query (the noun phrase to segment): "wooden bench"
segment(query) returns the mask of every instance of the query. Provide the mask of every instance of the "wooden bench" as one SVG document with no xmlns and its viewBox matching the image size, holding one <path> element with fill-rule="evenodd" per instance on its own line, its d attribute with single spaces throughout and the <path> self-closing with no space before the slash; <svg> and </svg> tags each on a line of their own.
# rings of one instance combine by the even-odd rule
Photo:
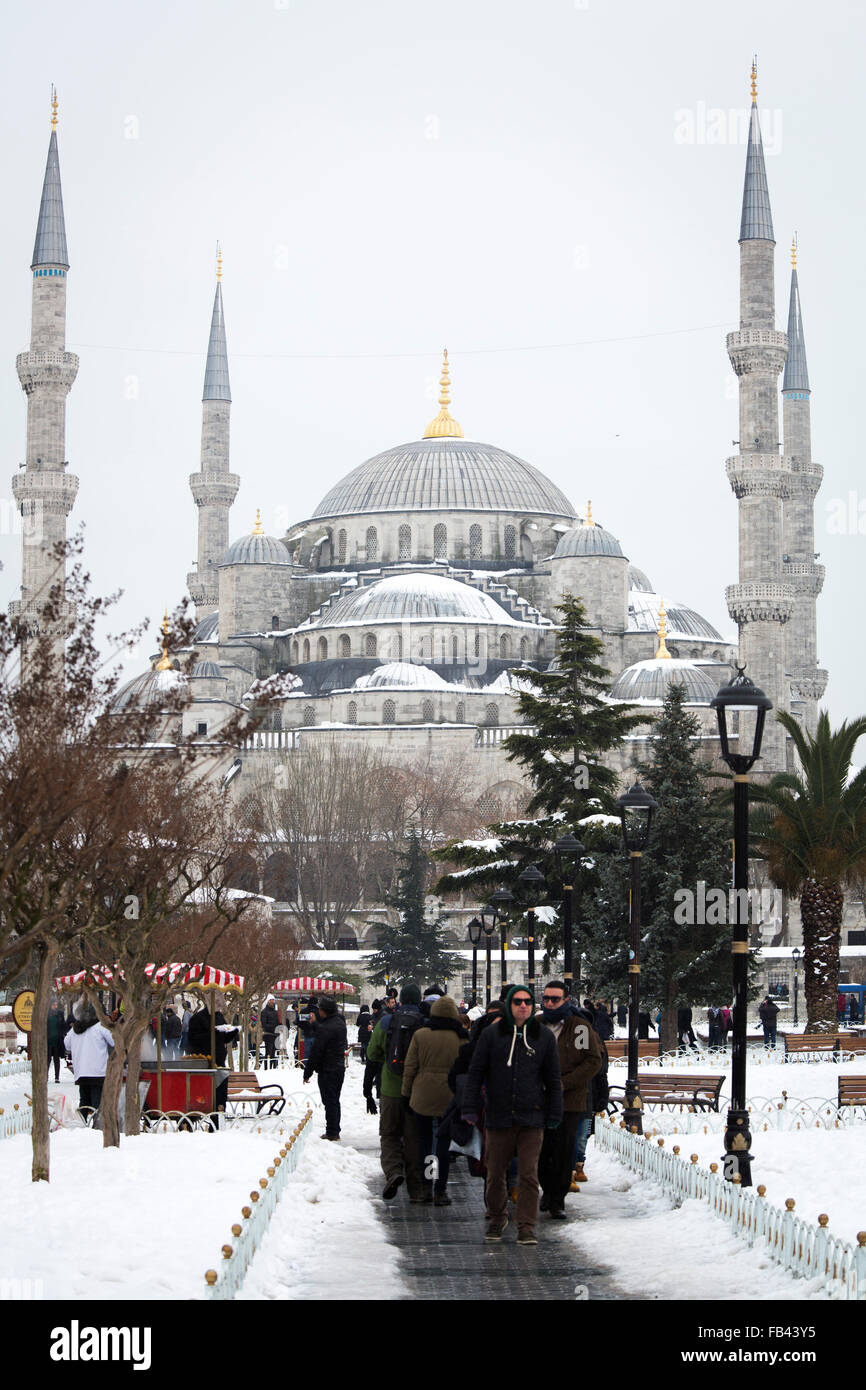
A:
<svg viewBox="0 0 866 1390">
<path fill-rule="evenodd" d="M 609 1059 L 615 1059 L 628 1058 L 628 1039 L 609 1039 L 604 1044 L 607 1049 Z M 638 1040 L 638 1058 L 659 1057 L 659 1043 L 654 1040 Z"/>
<path fill-rule="evenodd" d="M 255 1106 L 254 1115 L 280 1115 L 285 1105 L 283 1086 L 273 1083 L 262 1086 L 254 1072 L 232 1072 L 228 1081 L 227 1110 L 235 1114 L 245 1114 L 247 1106 Z"/>
<path fill-rule="evenodd" d="M 839 1034 L 839 1053 L 866 1053 L 866 1036 L 858 1034 Z"/>
<path fill-rule="evenodd" d="M 841 1110 L 844 1106 L 859 1106 L 866 1107 L 866 1076 L 843 1075 L 838 1078 L 838 1097 L 837 1108 Z"/>
<path fill-rule="evenodd" d="M 637 1077 L 643 1105 L 687 1106 L 691 1110 L 712 1110 L 718 1113 L 721 1088 L 726 1077 L 703 1074 L 640 1072 Z M 623 1108 L 625 1087 L 611 1085 L 611 1102 L 614 1108 Z M 622 1095 L 612 1093 L 622 1091 Z"/>
<path fill-rule="evenodd" d="M 840 1040 L 842 1044 L 841 1050 L 856 1051 L 866 1050 L 859 1046 L 859 1038 L 841 1039 L 838 1034 L 823 1033 L 819 1034 L 784 1034 L 785 1052 L 785 1060 L 790 1056 L 802 1053 L 813 1054 L 821 1054 L 835 1056 L 840 1050 Z M 849 1042 L 854 1043 L 851 1047 L 845 1046 Z"/>
</svg>

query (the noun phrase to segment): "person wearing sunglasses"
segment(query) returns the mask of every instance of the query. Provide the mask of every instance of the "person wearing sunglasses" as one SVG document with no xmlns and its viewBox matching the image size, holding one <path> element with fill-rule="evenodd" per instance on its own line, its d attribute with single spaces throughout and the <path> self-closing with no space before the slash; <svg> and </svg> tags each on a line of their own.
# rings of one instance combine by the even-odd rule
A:
<svg viewBox="0 0 866 1390">
<path fill-rule="evenodd" d="M 535 1245 L 538 1207 L 538 1163 L 546 1128 L 554 1129 L 562 1122 L 563 1094 L 556 1038 L 536 1014 L 534 996 L 527 986 L 515 985 L 508 991 L 503 1017 L 486 1028 L 479 1039 L 469 1066 L 461 1116 L 471 1124 L 478 1124 L 484 1090 L 485 1124 L 486 1198 L 489 1224 L 485 1238 L 499 1242 L 508 1225 L 506 1173 L 511 1159 L 516 1151 L 519 1167 L 517 1214 L 519 1245 Z"/>
<path fill-rule="evenodd" d="M 555 1037 L 562 1079 L 564 1113 L 562 1123 L 556 1130 L 546 1130 L 539 1165 L 539 1177 L 542 1193 L 540 1207 L 554 1219 L 566 1219 L 565 1198 L 571 1187 L 576 1138 L 581 1121 L 588 1111 L 588 1088 L 591 1078 L 600 1071 L 602 1064 L 601 1043 L 595 1030 L 587 1021 L 589 1015 L 583 1010 L 576 1014 L 563 982 L 556 980 L 545 986 L 542 997 L 544 1026 Z"/>
</svg>

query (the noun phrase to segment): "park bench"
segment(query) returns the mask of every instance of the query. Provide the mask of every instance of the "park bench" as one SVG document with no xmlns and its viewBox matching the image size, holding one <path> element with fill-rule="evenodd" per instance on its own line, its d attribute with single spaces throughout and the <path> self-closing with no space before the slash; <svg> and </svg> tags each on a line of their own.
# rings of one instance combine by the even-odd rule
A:
<svg viewBox="0 0 866 1390">
<path fill-rule="evenodd" d="M 857 1106 L 866 1108 L 866 1076 L 841 1075 L 838 1079 L 838 1096 L 837 1107 L 840 1111 L 844 1107 L 853 1107 Z"/>
<path fill-rule="evenodd" d="M 628 1052 L 628 1039 L 609 1039 L 605 1043 L 609 1059 L 616 1059 L 627 1058 Z M 659 1054 L 659 1046 L 656 1040 L 638 1040 L 638 1058 L 657 1058 Z"/>
<path fill-rule="evenodd" d="M 840 1034 L 838 1040 L 840 1053 L 866 1053 L 866 1036 L 859 1034 Z"/>
<path fill-rule="evenodd" d="M 838 1050 L 838 1038 L 836 1034 L 823 1033 L 821 1034 L 788 1034 L 784 1035 L 785 1051 L 785 1060 L 790 1056 L 802 1053 L 807 1054 L 829 1054 L 834 1055 Z"/>
<path fill-rule="evenodd" d="M 227 1109 L 234 1114 L 248 1114 L 246 1107 L 256 1106 L 254 1110 L 250 1109 L 249 1114 L 280 1115 L 285 1105 L 283 1086 L 273 1083 L 262 1086 L 254 1072 L 232 1072 L 228 1081 Z"/>
<path fill-rule="evenodd" d="M 687 1106 L 691 1110 L 719 1110 L 719 1099 L 724 1077 L 704 1074 L 642 1072 L 637 1075 L 643 1105 Z M 614 1110 L 623 1107 L 625 1087 L 611 1085 L 611 1104 Z"/>
</svg>

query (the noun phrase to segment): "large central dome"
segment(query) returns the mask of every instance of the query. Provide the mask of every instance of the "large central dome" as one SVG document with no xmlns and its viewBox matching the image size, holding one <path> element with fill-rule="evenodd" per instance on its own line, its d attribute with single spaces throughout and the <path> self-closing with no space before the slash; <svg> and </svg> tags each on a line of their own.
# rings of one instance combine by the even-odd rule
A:
<svg viewBox="0 0 866 1390">
<path fill-rule="evenodd" d="M 315 519 L 418 510 L 481 511 L 541 514 L 572 520 L 577 514 L 565 495 L 536 468 L 516 456 L 494 446 L 452 438 L 427 438 L 388 450 L 369 459 L 344 477 L 324 498 L 313 514 Z"/>
</svg>

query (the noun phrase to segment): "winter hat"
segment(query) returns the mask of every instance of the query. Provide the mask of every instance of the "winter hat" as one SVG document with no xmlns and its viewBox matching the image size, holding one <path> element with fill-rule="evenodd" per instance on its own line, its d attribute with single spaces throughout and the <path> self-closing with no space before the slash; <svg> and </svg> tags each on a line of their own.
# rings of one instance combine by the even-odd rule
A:
<svg viewBox="0 0 866 1390">
<path fill-rule="evenodd" d="M 401 1004 L 421 1005 L 421 992 L 419 986 L 413 982 L 409 982 L 401 987 L 399 998 Z"/>
<path fill-rule="evenodd" d="M 459 1015 L 456 1003 L 451 997 L 444 995 L 437 998 L 436 1002 L 432 1005 L 430 1013 L 432 1018 L 442 1018 L 451 1020 L 455 1022 L 459 1022 Z"/>
<path fill-rule="evenodd" d="M 318 1004 L 319 1011 L 330 1017 L 336 1015 L 338 1009 L 336 1000 L 330 997 L 325 996 L 321 998 Z"/>
</svg>

